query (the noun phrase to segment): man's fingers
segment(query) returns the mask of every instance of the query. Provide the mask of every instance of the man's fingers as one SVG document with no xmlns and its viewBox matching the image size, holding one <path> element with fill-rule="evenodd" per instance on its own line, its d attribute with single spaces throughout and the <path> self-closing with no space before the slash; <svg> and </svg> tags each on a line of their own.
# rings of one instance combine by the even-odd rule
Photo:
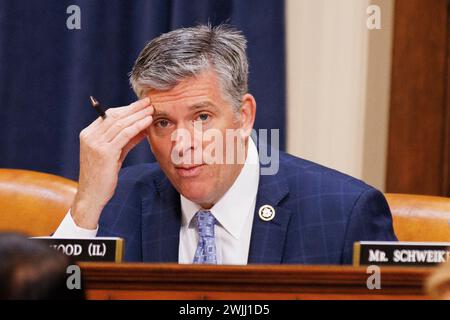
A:
<svg viewBox="0 0 450 320">
<path fill-rule="evenodd" d="M 119 132 L 116 136 L 110 143 L 112 145 L 116 148 L 122 149 L 134 138 L 143 131 L 149 126 L 150 126 L 153 120 L 152 117 L 146 117 L 137 121 L 132 125 L 126 128 Z"/>
<path fill-rule="evenodd" d="M 145 98 L 138 100 L 129 105 L 130 108 L 132 109 L 136 108 L 138 110 L 150 105 L 151 103 L 151 99 L 149 97 L 145 97 Z"/>
<path fill-rule="evenodd" d="M 81 131 L 79 136 L 80 138 L 81 139 L 85 137 L 87 138 L 89 136 L 98 128 L 99 124 L 103 119 L 100 118 L 102 117 L 99 117 L 87 127 L 85 128 Z"/>
<path fill-rule="evenodd" d="M 143 99 L 139 100 L 136 101 L 127 106 L 121 107 L 111 108 L 109 109 L 105 112 L 107 117 L 106 116 L 105 122 L 110 122 L 114 120 L 119 119 L 126 117 L 143 109 L 146 107 L 151 105 L 151 101 L 148 97 Z"/>
<path fill-rule="evenodd" d="M 118 120 L 138 112 L 143 109 L 151 105 L 151 100 L 147 97 L 136 101 L 127 106 L 121 107 L 111 108 L 105 111 L 106 117 L 105 119 L 98 117 L 93 123 L 83 130 L 83 134 L 86 136 L 95 134 L 96 138 L 108 130 L 110 126 L 114 124 Z"/>
<path fill-rule="evenodd" d="M 129 152 L 146 137 L 146 135 L 144 131 L 142 132 L 141 132 L 136 136 L 123 148 L 120 158 L 120 163 L 124 163 L 123 162 Z"/>
<path fill-rule="evenodd" d="M 146 117 L 151 117 L 154 111 L 153 107 L 150 106 L 143 109 L 124 118 L 118 119 L 110 126 L 102 136 L 102 141 L 107 142 L 111 141 L 123 130 L 127 128 L 135 123 L 140 120 Z"/>
</svg>

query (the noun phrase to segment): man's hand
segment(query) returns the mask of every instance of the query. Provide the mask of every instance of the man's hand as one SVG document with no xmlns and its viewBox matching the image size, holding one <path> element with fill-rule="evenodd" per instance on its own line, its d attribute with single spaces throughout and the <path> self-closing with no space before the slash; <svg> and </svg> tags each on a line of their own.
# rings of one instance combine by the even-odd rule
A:
<svg viewBox="0 0 450 320">
<path fill-rule="evenodd" d="M 105 119 L 99 118 L 80 133 L 80 169 L 78 190 L 71 210 L 72 218 L 79 227 L 90 229 L 96 229 L 103 208 L 112 197 L 116 188 L 118 179 L 118 173 L 128 152 L 145 137 L 144 131 L 153 121 L 152 117 L 154 110 L 148 97 L 126 106 L 107 110 Z"/>
</svg>

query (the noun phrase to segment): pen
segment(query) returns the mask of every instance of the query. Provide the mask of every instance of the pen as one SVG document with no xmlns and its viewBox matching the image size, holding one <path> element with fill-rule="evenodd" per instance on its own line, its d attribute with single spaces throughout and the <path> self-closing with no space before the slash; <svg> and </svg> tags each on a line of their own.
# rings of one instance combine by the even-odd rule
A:
<svg viewBox="0 0 450 320">
<path fill-rule="evenodd" d="M 105 119 L 106 117 L 106 115 L 104 110 L 100 103 L 92 96 L 90 96 L 90 100 L 92 105 L 102 119 Z"/>
</svg>

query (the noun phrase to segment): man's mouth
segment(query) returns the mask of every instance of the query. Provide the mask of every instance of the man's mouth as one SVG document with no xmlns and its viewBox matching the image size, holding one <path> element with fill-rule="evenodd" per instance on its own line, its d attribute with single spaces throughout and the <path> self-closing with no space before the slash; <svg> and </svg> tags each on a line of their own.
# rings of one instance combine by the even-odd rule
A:
<svg viewBox="0 0 450 320">
<path fill-rule="evenodd" d="M 176 170 L 179 176 L 180 175 L 182 177 L 194 177 L 200 174 L 205 164 L 201 164 L 197 165 L 186 165 L 175 167 Z"/>
</svg>

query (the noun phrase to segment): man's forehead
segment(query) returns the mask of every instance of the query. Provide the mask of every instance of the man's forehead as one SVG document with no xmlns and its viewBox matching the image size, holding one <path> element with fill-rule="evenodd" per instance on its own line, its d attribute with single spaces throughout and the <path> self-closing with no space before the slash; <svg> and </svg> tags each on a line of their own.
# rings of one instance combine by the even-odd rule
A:
<svg viewBox="0 0 450 320">
<path fill-rule="evenodd" d="M 178 100 L 193 100 L 197 99 L 199 100 L 203 98 L 210 97 L 210 99 L 214 99 L 216 95 L 220 95 L 221 88 L 217 76 L 215 72 L 208 70 L 210 71 L 205 71 L 195 76 L 187 78 L 182 80 L 172 88 L 168 90 L 163 90 L 151 89 L 145 94 L 151 98 L 153 103 L 159 103 L 161 104 L 169 102 L 175 102 Z"/>
<path fill-rule="evenodd" d="M 159 114 L 167 113 L 171 111 L 179 111 L 183 110 L 190 111 L 201 108 L 215 108 L 225 102 L 221 94 L 221 87 L 220 87 L 215 73 L 206 71 L 197 76 L 185 79 L 171 89 L 162 91 L 163 90 L 149 90 L 146 95 L 150 98 L 155 109 L 155 116 Z"/>
</svg>

